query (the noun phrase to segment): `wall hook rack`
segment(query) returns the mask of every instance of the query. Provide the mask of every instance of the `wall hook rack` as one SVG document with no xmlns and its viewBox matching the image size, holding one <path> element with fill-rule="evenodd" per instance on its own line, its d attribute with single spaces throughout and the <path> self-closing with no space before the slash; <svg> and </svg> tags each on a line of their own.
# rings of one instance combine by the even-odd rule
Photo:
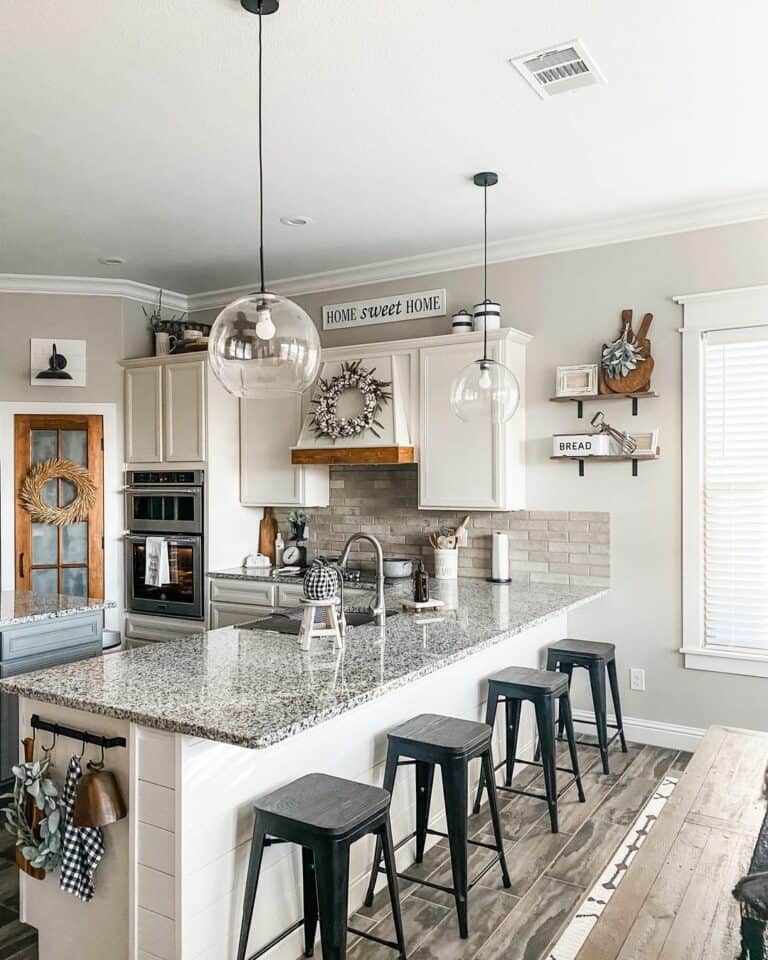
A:
<svg viewBox="0 0 768 960">
<path fill-rule="evenodd" d="M 92 744 L 105 750 L 115 747 L 126 747 L 126 739 L 122 737 L 106 737 L 73 728 L 41 719 L 38 714 L 33 714 L 30 721 L 32 729 L 53 733 L 55 737 L 61 737 L 74 740 L 79 742 Z"/>
</svg>

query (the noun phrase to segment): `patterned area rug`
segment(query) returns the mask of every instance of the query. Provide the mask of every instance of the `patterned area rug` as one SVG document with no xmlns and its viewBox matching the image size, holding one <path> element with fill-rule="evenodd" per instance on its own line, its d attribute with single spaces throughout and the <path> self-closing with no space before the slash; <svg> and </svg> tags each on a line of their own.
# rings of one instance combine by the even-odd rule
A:
<svg viewBox="0 0 768 960">
<path fill-rule="evenodd" d="M 549 960 L 575 960 L 580 950 L 614 892 L 625 876 L 629 867 L 650 831 L 655 825 L 662 810 L 678 782 L 677 778 L 665 776 L 635 821 L 610 862 L 569 924 L 549 956 Z"/>
</svg>

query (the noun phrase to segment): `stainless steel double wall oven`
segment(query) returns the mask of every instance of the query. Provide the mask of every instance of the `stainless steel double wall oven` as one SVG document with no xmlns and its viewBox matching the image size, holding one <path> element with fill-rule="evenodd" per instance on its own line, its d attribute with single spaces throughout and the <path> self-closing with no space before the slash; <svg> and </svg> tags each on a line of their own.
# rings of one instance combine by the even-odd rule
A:
<svg viewBox="0 0 768 960">
<path fill-rule="evenodd" d="M 127 471 L 125 494 L 126 516 L 126 603 L 130 611 L 165 616 L 203 620 L 204 552 L 204 472 L 199 470 Z M 148 536 L 159 537 L 166 542 L 169 565 L 168 582 L 156 587 L 146 584 L 146 541 Z"/>
</svg>

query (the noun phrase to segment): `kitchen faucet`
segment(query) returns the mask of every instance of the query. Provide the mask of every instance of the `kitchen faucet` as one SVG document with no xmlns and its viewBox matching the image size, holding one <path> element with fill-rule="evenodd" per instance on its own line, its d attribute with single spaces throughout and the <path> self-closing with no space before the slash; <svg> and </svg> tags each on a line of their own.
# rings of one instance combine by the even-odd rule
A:
<svg viewBox="0 0 768 960">
<path fill-rule="evenodd" d="M 376 557 L 377 574 L 376 583 L 376 595 L 375 602 L 371 606 L 375 624 L 381 627 L 385 625 L 386 613 L 385 608 L 384 589 L 383 552 L 380 541 L 374 536 L 366 533 L 355 533 L 349 537 L 343 549 L 338 562 L 341 569 L 346 567 L 353 542 L 360 540 L 367 540 L 373 547 Z"/>
</svg>

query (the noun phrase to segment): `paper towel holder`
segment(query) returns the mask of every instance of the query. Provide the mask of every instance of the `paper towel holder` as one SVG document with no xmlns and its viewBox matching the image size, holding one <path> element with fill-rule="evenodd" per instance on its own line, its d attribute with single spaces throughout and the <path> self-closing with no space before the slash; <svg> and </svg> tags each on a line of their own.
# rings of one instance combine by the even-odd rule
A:
<svg viewBox="0 0 768 960">
<path fill-rule="evenodd" d="M 504 572 L 508 572 L 509 554 L 508 555 L 509 545 L 508 535 L 504 535 L 504 531 L 494 531 L 491 536 L 492 544 L 492 573 L 502 564 L 497 564 L 495 555 L 497 548 L 497 540 L 496 533 L 500 535 L 498 539 L 504 539 L 504 550 L 507 551 L 506 562 L 504 565 Z M 508 584 L 512 582 L 511 578 L 500 578 L 491 576 L 485 579 L 490 583 L 499 584 Z M 500 569 L 498 572 L 502 572 Z"/>
</svg>

